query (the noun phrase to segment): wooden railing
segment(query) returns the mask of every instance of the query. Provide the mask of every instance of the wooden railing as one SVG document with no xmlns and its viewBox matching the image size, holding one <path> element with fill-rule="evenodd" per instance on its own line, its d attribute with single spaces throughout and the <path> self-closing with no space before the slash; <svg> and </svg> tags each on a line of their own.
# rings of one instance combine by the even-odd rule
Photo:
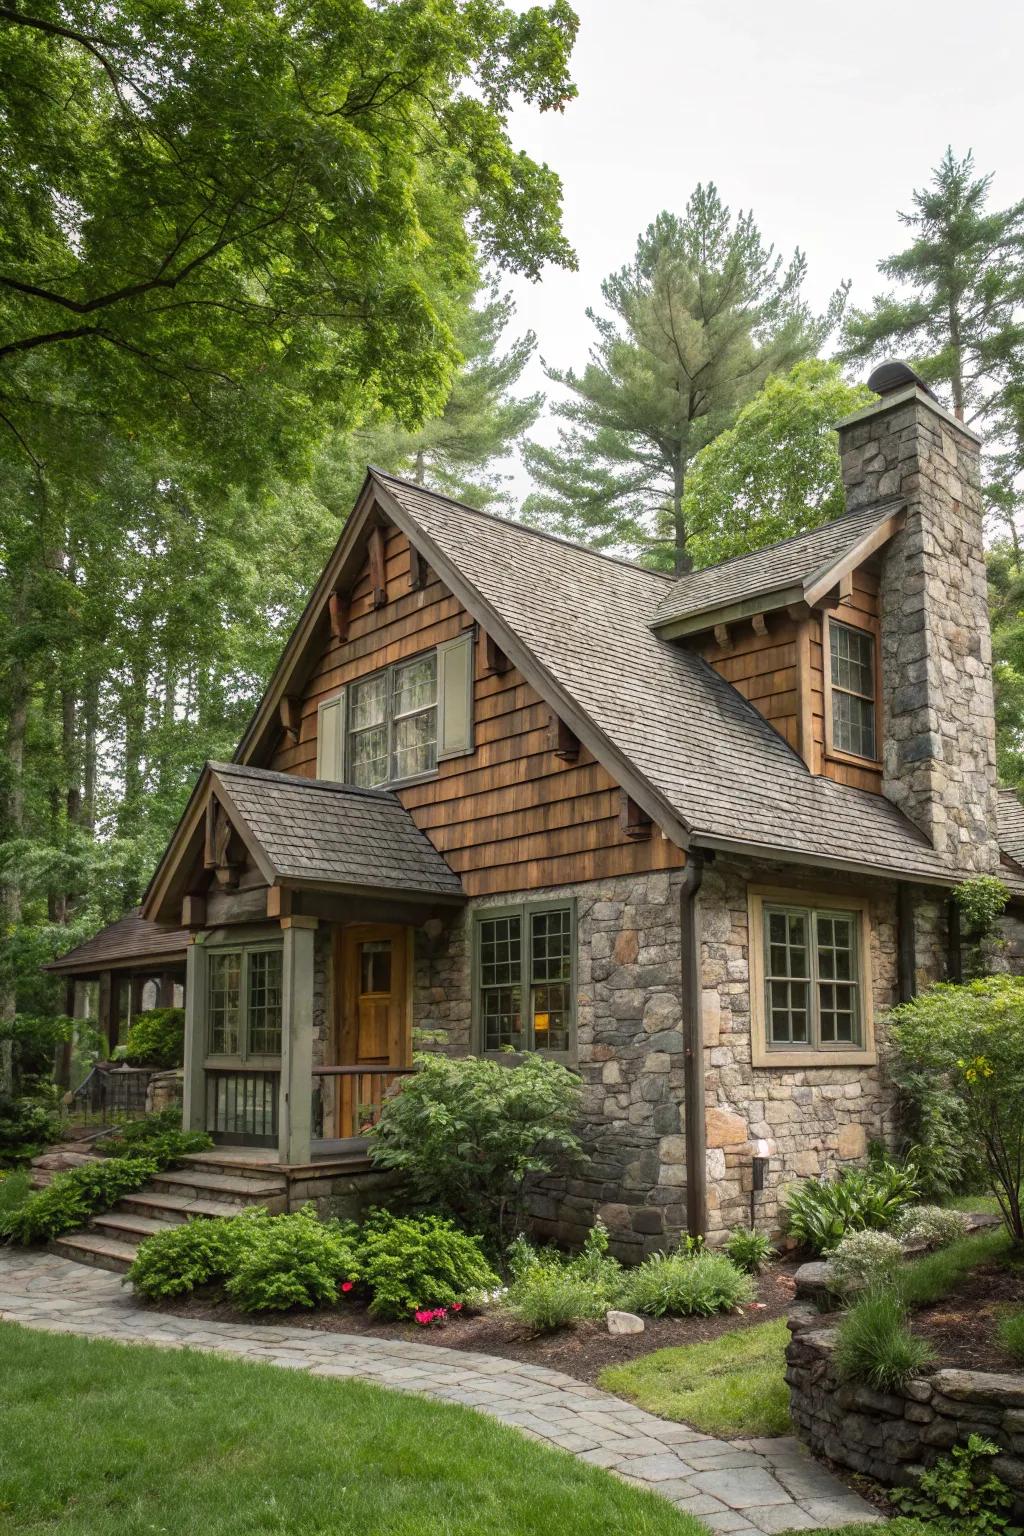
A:
<svg viewBox="0 0 1024 1536">
<path fill-rule="evenodd" d="M 361 1066 L 328 1066 L 313 1069 L 313 1079 L 331 1079 L 336 1082 L 338 1138 L 361 1136 L 378 1120 L 383 1102 L 403 1077 L 413 1075 L 416 1069 L 412 1067 L 369 1068 Z M 330 1134 L 330 1128 L 324 1124 L 323 1100 L 319 1082 L 315 1091 L 314 1116 L 314 1135 Z"/>
<path fill-rule="evenodd" d="M 280 1075 L 278 1071 L 220 1067 L 206 1070 L 206 1126 L 208 1131 L 243 1145 L 275 1145 L 278 1138 Z"/>
</svg>

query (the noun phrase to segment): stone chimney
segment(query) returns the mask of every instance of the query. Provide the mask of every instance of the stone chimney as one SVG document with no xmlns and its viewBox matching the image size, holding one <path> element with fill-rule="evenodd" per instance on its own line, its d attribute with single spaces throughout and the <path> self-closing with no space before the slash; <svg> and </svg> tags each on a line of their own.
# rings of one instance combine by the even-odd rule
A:
<svg viewBox="0 0 1024 1536">
<path fill-rule="evenodd" d="M 926 384 L 904 363 L 888 363 L 875 370 L 868 382 L 881 399 L 837 424 L 848 509 L 900 499 L 906 506 L 905 526 L 881 551 L 881 730 L 884 793 L 916 824 L 953 868 L 976 874 L 997 870 L 995 733 L 990 632 L 983 547 L 979 438 L 939 404 Z"/>
</svg>

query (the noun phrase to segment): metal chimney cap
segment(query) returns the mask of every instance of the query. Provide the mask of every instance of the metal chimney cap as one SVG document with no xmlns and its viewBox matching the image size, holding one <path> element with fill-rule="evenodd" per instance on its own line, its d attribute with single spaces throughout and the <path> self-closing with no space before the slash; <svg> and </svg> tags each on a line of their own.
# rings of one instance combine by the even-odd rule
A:
<svg viewBox="0 0 1024 1536">
<path fill-rule="evenodd" d="M 914 384 L 921 389 L 932 399 L 939 403 L 931 387 L 917 372 L 904 362 L 899 360 L 892 360 L 881 364 L 872 372 L 867 381 L 867 386 L 881 397 L 890 394 Z"/>
</svg>

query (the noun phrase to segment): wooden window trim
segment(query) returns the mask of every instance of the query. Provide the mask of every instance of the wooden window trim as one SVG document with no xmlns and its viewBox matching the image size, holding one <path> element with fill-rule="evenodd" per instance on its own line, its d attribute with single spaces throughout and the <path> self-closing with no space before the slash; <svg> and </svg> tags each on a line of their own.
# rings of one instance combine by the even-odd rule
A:
<svg viewBox="0 0 1024 1536">
<path fill-rule="evenodd" d="M 571 1066 L 578 1061 L 578 936 L 577 903 L 574 897 L 487 906 L 479 908 L 473 912 L 471 952 L 472 1035 L 475 1050 L 480 1056 L 515 1063 L 522 1053 L 484 1048 L 481 984 L 481 924 L 495 918 L 518 916 L 522 924 L 522 958 L 523 978 L 519 985 L 528 992 L 532 985 L 531 974 L 532 916 L 543 912 L 568 910 L 570 917 L 570 938 L 569 1025 L 570 1045 L 567 1051 L 544 1050 L 541 1054 L 547 1059 L 555 1060 Z M 531 1042 L 525 1049 L 532 1049 L 532 1016 L 528 1023 Z"/>
<path fill-rule="evenodd" d="M 785 888 L 750 886 L 748 890 L 748 939 L 752 1065 L 756 1068 L 790 1069 L 794 1067 L 832 1069 L 839 1067 L 874 1065 L 878 1059 L 875 1035 L 871 939 L 870 903 L 867 898 L 844 893 L 828 893 L 808 888 Z M 777 905 L 798 907 L 810 910 L 855 913 L 859 916 L 858 949 L 860 965 L 860 985 L 862 1042 L 859 1046 L 827 1045 L 789 1048 L 769 1046 L 765 990 L 764 907 Z"/>
<path fill-rule="evenodd" d="M 830 611 L 823 614 L 822 641 L 823 710 L 824 714 L 824 755 L 828 760 L 869 770 L 881 771 L 883 766 L 880 751 L 883 725 L 881 660 L 880 653 L 880 627 L 877 621 L 861 615 L 834 614 Z M 874 672 L 874 718 L 876 757 L 870 758 L 847 752 L 835 746 L 833 736 L 833 709 L 831 673 L 831 633 L 833 625 L 864 632 L 870 636 L 873 642 Z"/>
<path fill-rule="evenodd" d="M 225 941 L 204 946 L 207 955 L 206 976 L 202 994 L 201 1036 L 205 1050 L 204 1063 L 207 1068 L 246 1067 L 256 1070 L 277 1070 L 280 1066 L 281 1054 L 255 1054 L 248 1051 L 249 1026 L 248 1013 L 249 972 L 248 957 L 254 952 L 283 951 L 282 941 L 269 940 Z M 236 952 L 241 956 L 239 998 L 239 1008 L 242 1025 L 239 1051 L 235 1053 L 213 1052 L 210 1042 L 211 1024 L 209 1006 L 211 968 L 209 959 Z"/>
<path fill-rule="evenodd" d="M 435 662 L 435 700 L 432 707 L 435 715 L 435 741 L 440 730 L 440 678 L 441 660 L 439 647 L 431 647 L 350 680 L 344 687 L 347 697 L 342 748 L 342 780 L 344 784 L 355 786 L 352 771 L 351 743 L 352 693 L 355 688 L 382 677 L 387 678 L 385 698 L 385 725 L 387 733 L 388 766 L 390 772 L 394 759 L 393 729 L 396 721 L 425 711 L 407 711 L 405 715 L 395 715 L 393 711 L 393 676 L 397 670 L 432 656 Z M 389 790 L 432 780 L 437 778 L 439 763 L 434 768 L 400 778 L 389 777 L 371 788 L 382 790 Z"/>
</svg>

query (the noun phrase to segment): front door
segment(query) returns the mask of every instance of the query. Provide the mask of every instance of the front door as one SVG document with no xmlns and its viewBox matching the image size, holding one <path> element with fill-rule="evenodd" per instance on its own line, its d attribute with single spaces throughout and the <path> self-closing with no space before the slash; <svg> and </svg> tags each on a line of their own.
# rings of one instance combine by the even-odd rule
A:
<svg viewBox="0 0 1024 1536">
<path fill-rule="evenodd" d="M 367 1120 L 372 1119 L 390 1082 L 389 1070 L 411 1066 L 411 1044 L 408 948 L 408 931 L 400 925 L 348 925 L 341 931 L 339 963 L 341 1007 L 338 1062 L 342 1067 L 354 1069 L 338 1078 L 338 1136 L 357 1135 Z"/>
</svg>

